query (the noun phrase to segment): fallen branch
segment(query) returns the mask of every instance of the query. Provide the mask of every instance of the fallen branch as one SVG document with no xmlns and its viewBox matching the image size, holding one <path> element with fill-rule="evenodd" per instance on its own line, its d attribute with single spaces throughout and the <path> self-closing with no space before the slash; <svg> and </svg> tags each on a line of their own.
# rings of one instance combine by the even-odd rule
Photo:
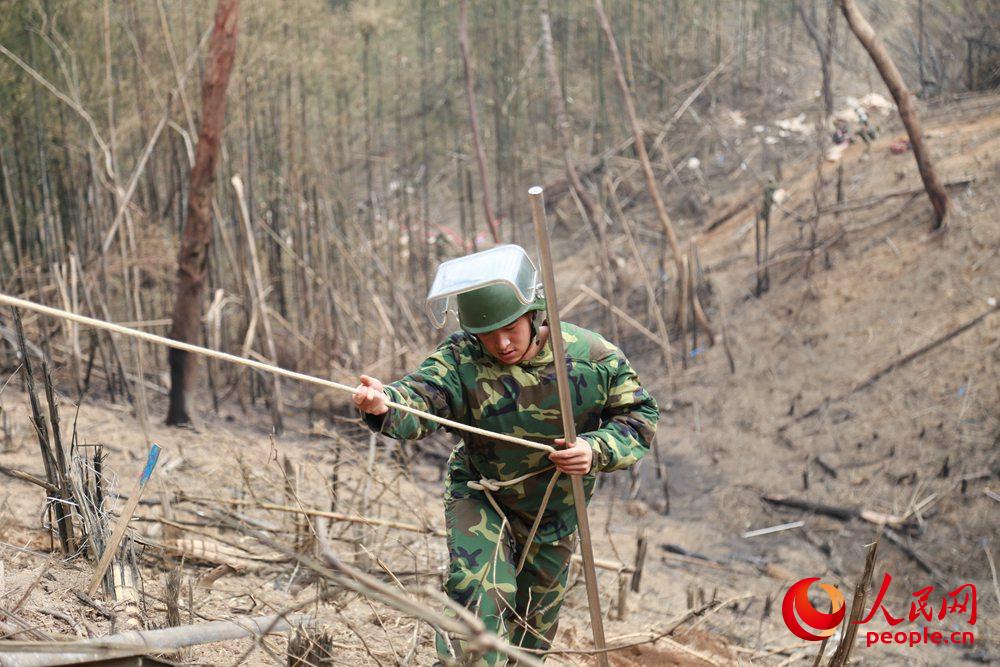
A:
<svg viewBox="0 0 1000 667">
<path fill-rule="evenodd" d="M 657 631 L 650 631 L 648 638 L 626 643 L 616 643 L 634 635 L 627 635 L 610 639 L 608 643 L 617 644 L 601 649 L 550 649 L 543 652 L 547 655 L 588 655 L 612 652 L 647 644 L 654 644 L 659 641 L 668 638 L 682 626 L 696 618 L 704 618 L 729 605 L 752 596 L 751 594 L 747 593 L 721 601 L 717 600 L 706 603 L 699 607 L 691 609 L 681 614 L 661 629 Z M 702 659 L 712 662 L 708 657 L 701 654 L 691 653 Z M 685 646 L 686 652 L 692 652 Z M 672 642 L 673 646 L 677 642 Z"/>
<path fill-rule="evenodd" d="M 257 554 L 208 540 L 196 539 L 176 539 L 158 543 L 150 543 L 165 550 L 187 559 L 212 563 L 218 565 L 225 565 L 239 571 L 265 563 L 285 562 L 289 559 L 281 554 Z"/>
<path fill-rule="evenodd" d="M 884 376 L 908 364 L 917 358 L 967 331 L 980 323 L 990 315 L 1000 310 L 1000 304 L 993 303 L 985 312 L 925 345 L 897 358 L 862 381 L 858 382 L 849 390 L 835 397 L 826 399 L 820 404 L 778 428 L 778 433 L 782 432 L 792 425 L 810 418 L 816 415 L 826 407 L 844 400 L 852 395 L 873 385 Z"/>
<path fill-rule="evenodd" d="M 282 633 L 309 620 L 309 616 L 305 614 L 296 614 L 285 617 L 276 615 L 247 619 L 219 621 L 147 631 L 134 631 L 75 642 L 53 644 L 36 642 L 30 643 L 5 642 L 0 654 L 0 662 L 6 667 L 43 667 L 51 665 L 63 665 L 102 660 L 168 650 L 253 636 L 258 637 L 268 634 Z"/>
<path fill-rule="evenodd" d="M 850 200 L 833 205 L 821 208 L 819 213 L 841 213 L 854 210 L 867 209 L 886 200 L 900 197 L 904 197 L 922 193 L 926 190 L 922 187 L 895 191 L 859 200 Z M 965 186 L 977 179 L 973 176 L 966 176 L 943 183 L 945 187 Z"/>
<path fill-rule="evenodd" d="M 759 529 L 745 532 L 742 536 L 745 539 L 779 532 L 804 526 L 804 521 L 799 520 L 792 522 L 783 524 Z"/>
<path fill-rule="evenodd" d="M 912 521 L 907 517 L 902 517 L 860 508 L 827 505 L 802 499 L 776 495 L 765 495 L 761 498 L 770 504 L 802 510 L 826 516 L 845 521 L 860 519 L 876 525 L 904 529 L 911 527 Z"/>
<path fill-rule="evenodd" d="M 595 558 L 594 560 L 594 564 L 597 568 L 629 574 L 634 573 L 634 567 L 614 560 Z M 571 559 L 575 562 L 582 562 L 582 557 L 578 554 L 574 554 Z"/>
<path fill-rule="evenodd" d="M 725 208 L 708 222 L 703 233 L 712 231 L 723 224 L 755 203 L 759 196 L 759 188 L 753 188 L 750 193 L 737 200 Z"/>
<path fill-rule="evenodd" d="M 445 537 L 445 531 L 417 524 L 350 514 L 321 510 L 305 507 L 297 507 L 245 500 L 197 497 L 184 495 L 178 499 L 200 503 L 217 503 L 236 506 L 250 506 L 272 511 L 284 512 L 333 519 L 337 521 L 395 528 L 401 530 L 434 535 L 440 537 Z"/>
<path fill-rule="evenodd" d="M 0 465 L 0 473 L 10 477 L 36 485 L 44 489 L 50 493 L 57 493 L 60 489 L 55 485 L 50 483 L 34 475 L 15 469 Z"/>
<path fill-rule="evenodd" d="M 624 321 L 629 324 L 640 333 L 658 346 L 664 349 L 664 355 L 669 356 L 669 344 L 663 338 L 659 337 L 623 310 L 609 302 L 609 301 L 585 284 L 581 284 L 579 287 L 582 293 L 585 293 L 605 307 L 610 309 Z"/>
<path fill-rule="evenodd" d="M 946 580 L 944 575 L 936 568 L 925 560 L 917 551 L 905 543 L 902 538 L 890 529 L 886 529 L 884 533 L 888 539 L 919 566 L 924 571 L 942 581 Z"/>
</svg>

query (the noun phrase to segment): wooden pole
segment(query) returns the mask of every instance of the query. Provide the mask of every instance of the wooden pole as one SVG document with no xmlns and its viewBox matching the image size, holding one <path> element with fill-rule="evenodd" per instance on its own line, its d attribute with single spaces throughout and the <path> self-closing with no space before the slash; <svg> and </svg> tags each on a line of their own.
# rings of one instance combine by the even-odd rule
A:
<svg viewBox="0 0 1000 667">
<path fill-rule="evenodd" d="M 547 315 L 554 360 L 565 441 L 570 444 L 576 440 L 576 431 L 558 309 L 548 230 L 545 221 L 543 188 L 536 186 L 529 189 L 535 231 L 547 307 Z M 608 667 L 602 616 L 599 597 L 583 480 L 581 475 L 570 475 L 580 539 L 580 545 L 595 648 L 599 651 L 596 655 L 599 667 Z"/>
</svg>

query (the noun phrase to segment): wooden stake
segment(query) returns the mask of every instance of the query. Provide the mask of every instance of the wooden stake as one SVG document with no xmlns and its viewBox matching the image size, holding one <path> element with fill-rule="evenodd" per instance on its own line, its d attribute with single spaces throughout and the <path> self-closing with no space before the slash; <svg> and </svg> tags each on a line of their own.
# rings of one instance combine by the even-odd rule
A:
<svg viewBox="0 0 1000 667">
<path fill-rule="evenodd" d="M 155 467 L 160 453 L 160 447 L 154 443 L 149 450 L 146 464 L 142 473 L 129 494 L 129 498 L 119 518 L 111 538 L 105 547 L 87 592 L 93 598 L 104 576 L 120 545 L 132 516 L 142 496 L 145 486 Z"/>
</svg>

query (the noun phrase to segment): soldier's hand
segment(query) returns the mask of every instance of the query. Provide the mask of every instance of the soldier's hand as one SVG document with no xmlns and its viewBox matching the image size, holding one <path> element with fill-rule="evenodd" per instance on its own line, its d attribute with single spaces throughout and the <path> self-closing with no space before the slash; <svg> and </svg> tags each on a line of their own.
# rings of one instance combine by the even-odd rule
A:
<svg viewBox="0 0 1000 667">
<path fill-rule="evenodd" d="M 383 385 L 379 380 L 366 375 L 359 375 L 360 384 L 356 388 L 352 398 L 355 405 L 361 410 L 366 413 L 374 415 L 380 415 L 385 413 L 389 410 L 386 404 L 388 398 L 383 390 Z"/>
<path fill-rule="evenodd" d="M 593 457 L 593 451 L 589 442 L 578 436 L 571 446 L 565 446 L 565 439 L 561 438 L 555 440 L 556 445 L 565 447 L 549 454 L 549 458 L 560 472 L 565 474 L 582 475 L 589 473 L 591 468 Z"/>
</svg>

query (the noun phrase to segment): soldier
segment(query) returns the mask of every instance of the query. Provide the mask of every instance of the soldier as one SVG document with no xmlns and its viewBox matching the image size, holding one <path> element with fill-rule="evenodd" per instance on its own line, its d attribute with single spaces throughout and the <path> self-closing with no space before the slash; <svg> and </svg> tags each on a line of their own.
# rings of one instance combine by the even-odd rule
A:
<svg viewBox="0 0 1000 667">
<path fill-rule="evenodd" d="M 363 374 L 353 397 L 369 428 L 396 439 L 419 439 L 438 429 L 441 425 L 385 406 L 388 400 L 485 429 L 557 446 L 552 453 L 463 431 L 449 461 L 445 494 L 445 512 L 450 563 L 445 592 L 456 602 L 473 610 L 491 631 L 526 649 L 548 649 L 555 634 L 576 538 L 576 519 L 569 475 L 583 475 L 588 501 L 598 473 L 628 468 L 646 454 L 653 438 L 659 414 L 657 404 L 619 349 L 592 331 L 564 322 L 562 327 L 578 437 L 569 445 L 563 441 L 549 327 L 544 317 L 545 299 L 537 290 L 527 301 L 512 284 L 495 282 L 455 294 L 460 330 L 447 337 L 415 371 L 388 385 Z M 476 656 L 462 638 L 437 636 L 437 654 L 445 663 L 502 664 L 505 658 L 493 652 Z M 532 535 L 532 527 L 539 512 L 541 521 Z M 551 486 L 547 504 L 542 501 Z"/>
</svg>

